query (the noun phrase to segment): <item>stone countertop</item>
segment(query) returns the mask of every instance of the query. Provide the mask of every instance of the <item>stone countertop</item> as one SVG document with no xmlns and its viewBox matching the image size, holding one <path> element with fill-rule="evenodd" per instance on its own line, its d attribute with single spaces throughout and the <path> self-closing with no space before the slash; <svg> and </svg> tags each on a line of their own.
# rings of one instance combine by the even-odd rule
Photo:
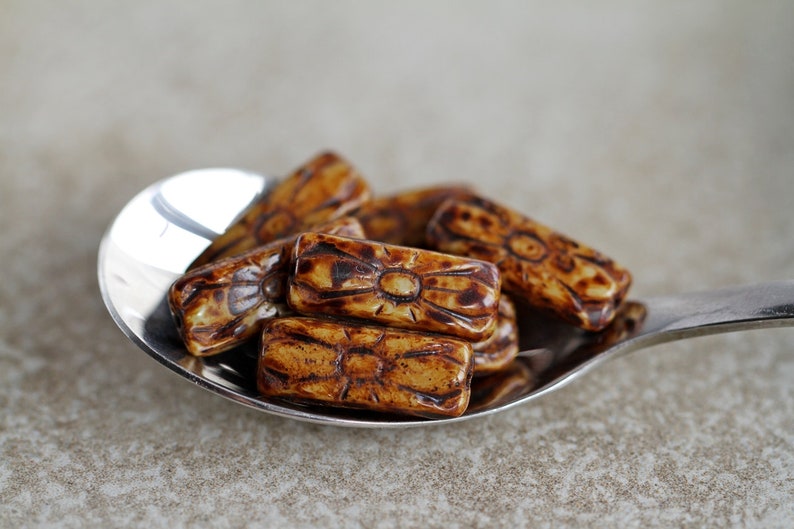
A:
<svg viewBox="0 0 794 529">
<path fill-rule="evenodd" d="M 634 297 L 794 277 L 794 4 L 786 1 L 606 2 L 299 2 L 47 2 L 11 1 L 0 8 L 0 372 L 0 527 L 319 527 L 588 527 L 786 527 L 794 517 L 794 333 L 790 328 L 748 332 L 671 343 L 621 358 L 534 403 L 479 420 L 407 430 L 357 430 L 314 425 L 262 414 L 205 392 L 161 367 L 124 338 L 104 309 L 96 282 L 96 249 L 105 228 L 128 199 L 158 179 L 192 168 L 230 166 L 283 175 L 320 149 L 333 148 L 354 162 L 381 193 L 438 182 L 463 181 L 616 258 L 635 273 Z"/>
</svg>

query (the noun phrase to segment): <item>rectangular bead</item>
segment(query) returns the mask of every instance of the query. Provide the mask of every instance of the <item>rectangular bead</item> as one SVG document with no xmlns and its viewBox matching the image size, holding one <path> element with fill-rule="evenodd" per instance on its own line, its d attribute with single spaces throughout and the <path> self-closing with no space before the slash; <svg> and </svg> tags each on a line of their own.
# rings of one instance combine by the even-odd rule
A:
<svg viewBox="0 0 794 529">
<path fill-rule="evenodd" d="M 168 294 L 169 305 L 178 329 L 188 352 L 195 356 L 208 356 L 231 349 L 259 334 L 262 323 L 265 319 L 289 313 L 286 303 L 287 280 L 292 252 L 297 236 L 283 238 L 238 255 L 215 261 L 189 271 L 173 283 Z M 352 237 L 363 237 L 363 231 L 359 222 L 354 217 L 343 217 L 315 226 L 316 231 L 331 233 L 337 233 Z"/>
<path fill-rule="evenodd" d="M 471 344 L 449 337 L 419 333 L 384 327 L 367 326 L 324 319 L 289 317 L 270 320 L 263 329 L 257 375 L 258 389 L 263 395 L 288 398 L 311 403 L 427 417 L 452 417 L 461 415 L 468 406 L 473 365 Z"/>
<path fill-rule="evenodd" d="M 497 263 L 502 274 L 504 289 L 534 307 L 552 313 L 568 322 L 593 331 L 601 330 L 611 322 L 631 283 L 631 274 L 611 259 L 600 253 L 508 208 L 483 198 L 475 197 L 465 200 L 449 200 L 440 206 L 428 225 L 428 243 L 437 250 L 464 255 Z"/>
<path fill-rule="evenodd" d="M 309 160 L 248 208 L 239 219 L 209 245 L 189 267 L 194 268 L 215 260 L 234 255 L 271 242 L 277 239 L 304 231 L 313 225 L 343 216 L 357 209 L 371 197 L 369 186 L 355 168 L 335 153 L 325 152 Z"/>
<path fill-rule="evenodd" d="M 492 334 L 495 326 L 500 295 L 500 278 L 498 270 L 493 264 L 478 260 L 412 248 L 315 233 L 303 233 L 295 245 L 294 263 L 287 296 L 288 305 L 298 312 L 311 314 L 322 313 L 350 318 L 356 318 L 396 327 L 447 334 L 475 341 L 483 340 Z"/>
<path fill-rule="evenodd" d="M 475 368 L 474 372 L 476 376 L 492 373 L 503 368 L 515 358 L 519 350 L 519 343 L 518 328 L 515 305 L 506 295 L 502 294 L 500 300 L 495 331 L 490 337 L 483 341 L 472 344 L 474 353 Z"/>
<path fill-rule="evenodd" d="M 450 198 L 467 196 L 471 194 L 471 190 L 463 185 L 447 185 L 422 188 L 386 196 L 377 197 L 366 203 L 354 214 L 360 220 L 369 239 L 392 244 L 420 247 L 426 247 L 426 227 L 434 212 L 441 203 Z"/>
</svg>

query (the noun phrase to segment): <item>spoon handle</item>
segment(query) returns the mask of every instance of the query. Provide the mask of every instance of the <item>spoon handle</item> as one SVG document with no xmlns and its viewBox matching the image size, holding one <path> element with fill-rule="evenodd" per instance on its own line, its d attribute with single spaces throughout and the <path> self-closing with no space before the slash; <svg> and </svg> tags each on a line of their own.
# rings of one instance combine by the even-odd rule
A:
<svg viewBox="0 0 794 529">
<path fill-rule="evenodd" d="M 794 326 L 794 281 L 789 280 L 726 288 L 717 290 L 682 294 L 648 299 L 645 303 L 648 315 L 641 330 L 636 337 L 656 343 L 684 338 L 734 331 L 787 326 Z"/>
</svg>

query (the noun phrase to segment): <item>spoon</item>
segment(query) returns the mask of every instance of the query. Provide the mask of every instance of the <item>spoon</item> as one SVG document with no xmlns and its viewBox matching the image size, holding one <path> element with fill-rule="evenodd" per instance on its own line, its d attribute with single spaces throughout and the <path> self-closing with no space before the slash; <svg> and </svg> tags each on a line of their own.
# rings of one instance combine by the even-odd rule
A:
<svg viewBox="0 0 794 529">
<path fill-rule="evenodd" d="M 153 358 L 195 384 L 241 404 L 276 415 L 318 423 L 363 427 L 400 427 L 457 422 L 498 412 L 530 401 L 559 388 L 611 358 L 634 350 L 674 340 L 723 332 L 794 325 L 794 280 L 625 302 L 612 324 L 602 332 L 590 334 L 520 307 L 518 312 L 522 351 L 507 371 L 473 380 L 471 404 L 461 417 L 430 420 L 301 404 L 262 396 L 257 392 L 255 379 L 256 347 L 244 347 L 215 356 L 200 358 L 188 354 L 177 334 L 165 298 L 168 288 L 215 236 L 221 233 L 250 203 L 273 186 L 276 180 L 259 174 L 235 169 L 217 168 L 182 173 L 153 184 L 131 200 L 111 224 L 101 242 L 98 257 L 98 280 L 105 306 L 125 335 Z"/>
</svg>

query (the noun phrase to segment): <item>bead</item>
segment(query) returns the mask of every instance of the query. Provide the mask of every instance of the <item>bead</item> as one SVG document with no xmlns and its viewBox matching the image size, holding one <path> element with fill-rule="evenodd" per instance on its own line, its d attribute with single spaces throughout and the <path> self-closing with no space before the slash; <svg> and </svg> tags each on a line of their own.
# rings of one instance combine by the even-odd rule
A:
<svg viewBox="0 0 794 529">
<path fill-rule="evenodd" d="M 280 239 L 269 244 L 231 257 L 212 262 L 189 271 L 172 284 L 168 296 L 170 309 L 188 352 L 196 356 L 207 356 L 229 350 L 258 335 L 264 320 L 289 313 L 285 298 L 290 260 L 297 235 Z M 357 220 L 351 217 L 344 217 L 315 226 L 318 231 L 343 234 L 353 237 L 363 237 L 363 231 Z"/>
<path fill-rule="evenodd" d="M 553 314 L 584 329 L 594 331 L 601 330 L 611 322 L 631 283 L 631 276 L 629 272 L 604 255 L 508 208 L 482 198 L 475 197 L 467 200 L 449 200 L 440 206 L 428 225 L 428 242 L 437 250 L 483 259 L 497 264 L 502 274 L 504 290 L 534 307 Z"/>
<path fill-rule="evenodd" d="M 471 345 L 464 341 L 448 337 L 374 326 L 368 326 L 314 318 L 290 317 L 268 321 L 263 329 L 257 375 L 258 389 L 262 395 L 287 398 L 310 403 L 429 417 L 459 416 L 465 411 L 469 401 L 473 365 Z"/>
<path fill-rule="evenodd" d="M 403 192 L 387 196 L 377 197 L 366 203 L 354 214 L 360 220 L 369 239 L 392 244 L 420 247 L 426 247 L 426 228 L 428 222 L 440 204 L 450 198 L 467 196 L 471 194 L 471 190 L 463 185 L 432 186 L 430 187 Z"/>
<path fill-rule="evenodd" d="M 503 368 L 511 362 L 517 354 L 519 349 L 518 334 L 518 327 L 516 319 L 516 311 L 513 302 L 503 293 L 499 302 L 496 328 L 493 334 L 486 340 L 473 344 L 475 367 L 474 375 L 478 376 L 495 372 Z"/>
<path fill-rule="evenodd" d="M 277 239 L 309 229 L 313 225 L 343 216 L 357 209 L 370 198 L 371 193 L 368 185 L 354 167 L 334 153 L 326 152 L 315 157 L 296 170 L 247 209 L 242 216 L 208 246 L 189 267 L 194 268 L 215 260 L 234 255 L 271 242 Z"/>
<path fill-rule="evenodd" d="M 341 317 L 362 319 L 389 326 L 446 334 L 476 341 L 483 340 L 492 334 L 495 327 L 500 293 L 499 271 L 492 263 L 418 249 L 315 233 L 303 233 L 296 243 L 293 269 L 286 301 L 295 311 L 308 314 L 322 313 Z"/>
</svg>

